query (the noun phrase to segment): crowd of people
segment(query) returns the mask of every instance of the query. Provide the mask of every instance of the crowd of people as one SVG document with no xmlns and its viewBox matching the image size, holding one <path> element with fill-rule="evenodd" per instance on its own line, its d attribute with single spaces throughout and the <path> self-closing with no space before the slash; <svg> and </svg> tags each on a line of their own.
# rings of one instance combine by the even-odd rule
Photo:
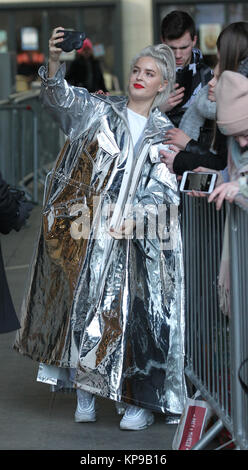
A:
<svg viewBox="0 0 248 470">
<path fill-rule="evenodd" d="M 208 198 L 219 210 L 224 200 L 246 204 L 248 193 L 248 118 L 248 22 L 233 23 L 224 28 L 217 41 L 217 62 L 213 71 L 204 62 L 200 50 L 196 48 L 197 36 L 193 19 L 185 11 L 173 11 L 164 18 L 161 27 L 161 44 L 147 47 L 134 57 L 130 69 L 127 97 L 113 96 L 88 89 L 81 78 L 70 77 L 60 59 L 63 27 L 55 28 L 49 42 L 49 62 L 40 68 L 42 102 L 69 138 L 56 161 L 45 199 L 42 216 L 42 227 L 30 275 L 28 291 L 22 306 L 21 327 L 14 311 L 4 276 L 5 296 L 0 308 L 2 332 L 18 329 L 14 348 L 39 363 L 38 380 L 57 384 L 57 388 L 77 388 L 76 422 L 94 422 L 97 418 L 94 396 L 99 395 L 124 405 L 125 411 L 120 423 L 121 430 L 142 430 L 154 422 L 154 412 L 164 413 L 167 422 L 177 423 L 183 410 L 187 393 L 184 372 L 184 337 L 185 333 L 183 255 L 179 217 L 180 195 L 177 182 L 185 170 L 218 172 L 218 184 Z M 3 234 L 20 227 L 18 205 L 5 182 L 0 181 L 0 230 Z M 174 213 L 173 230 L 168 215 L 173 207 Z M 161 221 L 161 207 L 167 211 L 163 213 L 163 223 L 155 227 L 156 220 Z M 169 232 L 173 244 L 166 244 Z M 28 209 L 22 219 L 23 223 L 29 213 Z M 80 57 L 75 67 L 80 70 Z M 4 227 L 7 216 L 10 225 Z"/>
</svg>

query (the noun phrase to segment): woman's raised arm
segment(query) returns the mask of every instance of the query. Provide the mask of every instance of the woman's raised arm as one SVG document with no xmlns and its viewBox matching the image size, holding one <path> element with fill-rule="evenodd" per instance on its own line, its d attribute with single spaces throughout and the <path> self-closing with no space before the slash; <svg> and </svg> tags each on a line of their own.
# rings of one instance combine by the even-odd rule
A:
<svg viewBox="0 0 248 470">
<path fill-rule="evenodd" d="M 49 72 L 49 78 L 52 78 L 55 74 L 59 68 L 60 64 L 60 56 L 62 51 L 63 50 L 55 45 L 58 44 L 63 41 L 64 34 L 63 32 L 64 28 L 62 27 L 58 27 L 53 30 L 52 35 L 49 41 L 49 60 L 48 64 Z"/>
</svg>

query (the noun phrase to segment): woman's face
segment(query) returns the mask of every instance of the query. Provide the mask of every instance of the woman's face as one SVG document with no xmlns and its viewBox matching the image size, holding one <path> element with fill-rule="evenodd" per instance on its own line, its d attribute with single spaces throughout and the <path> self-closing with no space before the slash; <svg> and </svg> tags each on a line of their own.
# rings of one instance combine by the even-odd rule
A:
<svg viewBox="0 0 248 470">
<path fill-rule="evenodd" d="M 213 72 L 214 74 L 213 78 L 208 82 L 208 99 L 213 102 L 217 101 L 216 100 L 215 95 L 215 88 L 218 80 L 219 74 L 219 65 L 218 63 L 215 67 Z"/>
<path fill-rule="evenodd" d="M 141 101 L 153 101 L 157 94 L 165 89 L 167 82 L 162 80 L 161 73 L 157 65 L 155 60 L 151 57 L 140 57 L 137 61 L 133 67 L 130 75 L 128 88 L 130 97 L 131 99 Z"/>
<path fill-rule="evenodd" d="M 243 151 L 248 149 L 248 130 L 247 130 L 236 136 L 234 136 L 235 140 L 237 141 L 239 145 L 242 148 L 242 152 Z"/>
</svg>

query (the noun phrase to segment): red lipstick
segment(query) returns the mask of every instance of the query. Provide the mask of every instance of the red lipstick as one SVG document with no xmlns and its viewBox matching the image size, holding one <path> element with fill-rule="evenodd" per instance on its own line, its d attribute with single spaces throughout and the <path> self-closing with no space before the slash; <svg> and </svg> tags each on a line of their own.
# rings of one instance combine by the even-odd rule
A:
<svg viewBox="0 0 248 470">
<path fill-rule="evenodd" d="M 145 87 L 140 84 L 136 83 L 134 84 L 134 88 L 140 89 Z"/>
</svg>

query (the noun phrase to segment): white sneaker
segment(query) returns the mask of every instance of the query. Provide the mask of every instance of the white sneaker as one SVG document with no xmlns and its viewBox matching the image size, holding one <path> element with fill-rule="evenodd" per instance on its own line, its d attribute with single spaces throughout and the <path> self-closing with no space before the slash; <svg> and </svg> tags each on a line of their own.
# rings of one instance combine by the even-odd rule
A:
<svg viewBox="0 0 248 470">
<path fill-rule="evenodd" d="M 154 422 L 154 416 L 149 410 L 138 407 L 137 406 L 129 405 L 126 410 L 124 415 L 121 421 L 120 422 L 120 429 L 125 430 L 141 430 L 146 428 Z"/>
<path fill-rule="evenodd" d="M 75 418 L 75 422 L 94 422 L 96 421 L 95 400 L 95 396 L 88 392 L 84 390 L 77 389 L 77 406 L 74 417 Z"/>
</svg>

